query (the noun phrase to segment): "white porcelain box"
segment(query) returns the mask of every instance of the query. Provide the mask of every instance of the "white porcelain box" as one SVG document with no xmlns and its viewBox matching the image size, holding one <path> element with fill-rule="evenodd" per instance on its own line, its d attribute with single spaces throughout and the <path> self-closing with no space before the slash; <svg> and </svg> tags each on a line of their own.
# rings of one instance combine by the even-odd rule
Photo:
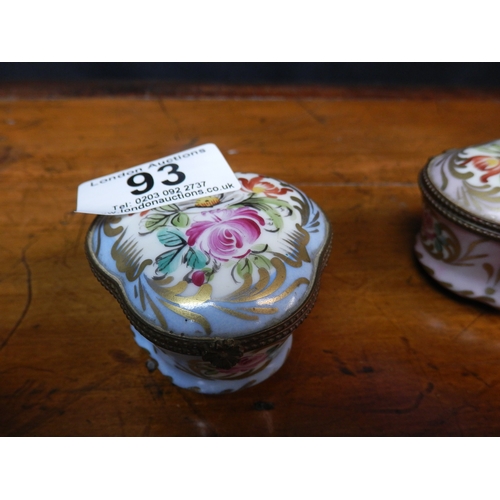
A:
<svg viewBox="0 0 500 500">
<path fill-rule="evenodd" d="M 499 308 L 500 301 L 500 139 L 488 143 L 467 147 L 463 149 L 452 149 L 432 158 L 420 174 L 419 182 L 424 202 L 423 224 L 416 240 L 415 250 L 417 257 L 424 268 L 437 282 L 456 294 L 483 302 Z"/>
<path fill-rule="evenodd" d="M 282 366 L 291 347 L 293 330 L 303 321 L 313 306 L 319 289 L 320 277 L 330 252 L 332 236 L 329 222 L 319 207 L 297 188 L 278 180 L 248 173 L 236 174 L 243 186 L 239 191 L 161 207 L 125 216 L 97 216 L 88 233 L 86 249 L 91 268 L 98 279 L 118 300 L 131 323 L 136 342 L 151 353 L 162 373 L 178 386 L 206 393 L 230 392 L 262 382 Z"/>
</svg>

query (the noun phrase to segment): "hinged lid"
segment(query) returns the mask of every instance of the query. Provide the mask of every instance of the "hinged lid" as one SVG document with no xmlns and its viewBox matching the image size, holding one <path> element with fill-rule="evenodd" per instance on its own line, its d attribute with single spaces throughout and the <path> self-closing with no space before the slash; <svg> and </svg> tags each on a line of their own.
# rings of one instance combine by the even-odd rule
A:
<svg viewBox="0 0 500 500">
<path fill-rule="evenodd" d="M 330 226 L 323 212 L 303 193 L 289 184 L 254 174 L 236 174 L 242 186 L 241 190 L 187 202 L 170 204 L 126 216 L 98 216 L 89 230 L 86 247 L 91 266 L 97 277 L 116 297 L 132 323 L 142 335 L 158 346 L 186 354 L 203 355 L 221 345 L 236 341 L 234 349 L 257 347 L 274 342 L 288 335 L 305 317 L 311 308 L 318 290 L 319 278 L 327 258 L 331 242 Z"/>
<path fill-rule="evenodd" d="M 423 194 L 439 212 L 460 225 L 487 236 L 500 239 L 500 140 L 496 140 L 489 143 L 467 147 L 463 149 L 451 149 L 431 159 L 421 173 L 419 181 Z"/>
</svg>

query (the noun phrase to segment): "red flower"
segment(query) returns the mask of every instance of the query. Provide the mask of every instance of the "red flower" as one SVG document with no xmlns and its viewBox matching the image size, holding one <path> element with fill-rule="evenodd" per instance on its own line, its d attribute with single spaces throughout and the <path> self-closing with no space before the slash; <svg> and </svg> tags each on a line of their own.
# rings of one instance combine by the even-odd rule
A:
<svg viewBox="0 0 500 500">
<path fill-rule="evenodd" d="M 281 188 L 270 182 L 266 180 L 261 176 L 257 176 L 249 180 L 244 178 L 239 179 L 242 185 L 243 189 L 251 192 L 258 193 L 264 193 L 266 196 L 274 198 L 283 195 L 292 190 L 288 188 Z"/>
<path fill-rule="evenodd" d="M 473 166 L 479 170 L 487 172 L 480 177 L 481 182 L 487 183 L 489 178 L 490 177 L 500 173 L 500 159 L 498 158 L 487 156 L 476 156 L 471 158 L 468 162 L 471 162 Z"/>
<path fill-rule="evenodd" d="M 432 240 L 436 238 L 435 227 L 434 229 L 435 222 L 432 216 L 430 211 L 426 209 L 423 214 L 423 221 L 421 229 L 421 233 L 425 240 Z"/>
</svg>

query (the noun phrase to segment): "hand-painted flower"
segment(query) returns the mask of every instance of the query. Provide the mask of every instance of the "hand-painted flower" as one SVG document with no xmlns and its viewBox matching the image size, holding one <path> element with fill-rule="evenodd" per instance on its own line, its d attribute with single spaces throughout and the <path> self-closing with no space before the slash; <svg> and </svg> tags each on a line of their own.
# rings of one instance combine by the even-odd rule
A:
<svg viewBox="0 0 500 500">
<path fill-rule="evenodd" d="M 239 259 L 245 257 L 250 251 L 252 246 L 261 234 L 261 228 L 265 223 L 264 219 L 253 208 L 242 207 L 234 210 L 226 209 L 220 209 L 202 213 L 204 220 L 196 221 L 186 232 L 188 239 L 188 245 L 195 246 L 215 259 L 221 261 L 227 261 L 231 259 Z"/>
<path fill-rule="evenodd" d="M 421 234 L 425 240 L 432 240 L 436 238 L 435 225 L 435 221 L 429 209 L 425 209 L 423 213 L 423 221 L 421 229 Z"/>
<path fill-rule="evenodd" d="M 252 370 L 258 367 L 263 363 L 269 359 L 266 353 L 259 353 L 252 356 L 243 356 L 236 365 L 228 369 L 219 369 L 218 371 L 221 373 L 232 375 Z"/>
<path fill-rule="evenodd" d="M 264 193 L 266 196 L 274 198 L 283 195 L 293 190 L 289 188 L 281 188 L 277 186 L 268 180 L 262 180 L 265 179 L 261 176 L 256 176 L 249 180 L 244 178 L 239 178 L 243 189 L 251 192 L 258 193 Z"/>
<path fill-rule="evenodd" d="M 475 156 L 466 161 L 472 163 L 473 166 L 479 170 L 487 172 L 480 177 L 481 182 L 487 183 L 489 178 L 490 177 L 500 173 L 500 159 L 495 157 L 487 156 Z"/>
</svg>

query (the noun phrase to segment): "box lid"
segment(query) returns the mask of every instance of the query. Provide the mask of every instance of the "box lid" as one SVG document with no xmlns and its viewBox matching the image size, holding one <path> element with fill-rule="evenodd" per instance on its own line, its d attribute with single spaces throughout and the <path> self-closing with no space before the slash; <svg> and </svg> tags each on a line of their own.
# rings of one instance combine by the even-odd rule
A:
<svg viewBox="0 0 500 500">
<path fill-rule="evenodd" d="M 97 277 L 116 297 L 132 323 L 143 335 L 158 346 L 186 354 L 199 354 L 215 342 L 224 344 L 226 353 L 237 338 L 239 347 L 248 348 L 266 345 L 288 335 L 305 317 L 313 305 L 319 286 L 319 279 L 329 253 L 331 242 L 330 224 L 319 207 L 297 188 L 280 181 L 255 174 L 236 174 L 243 186 L 239 191 L 163 206 L 139 213 L 123 216 L 97 216 L 87 235 L 86 248 L 90 264 Z"/>
<path fill-rule="evenodd" d="M 419 181 L 424 195 L 441 213 L 461 225 L 482 234 L 495 238 L 499 238 L 500 232 L 500 139 L 483 144 L 471 146 L 461 149 L 451 149 L 431 159 L 421 173 Z"/>
</svg>

